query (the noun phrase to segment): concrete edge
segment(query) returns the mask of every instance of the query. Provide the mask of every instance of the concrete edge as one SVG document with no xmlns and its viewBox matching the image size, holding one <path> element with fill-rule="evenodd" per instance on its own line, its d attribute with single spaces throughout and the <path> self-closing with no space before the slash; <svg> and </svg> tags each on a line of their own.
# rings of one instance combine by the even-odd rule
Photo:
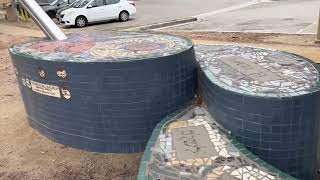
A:
<svg viewBox="0 0 320 180">
<path fill-rule="evenodd" d="M 151 136 L 148 141 L 147 145 L 140 162 L 138 171 L 137 180 L 147 180 L 149 179 L 147 173 L 147 166 L 151 158 L 152 151 L 152 147 L 153 148 L 164 125 L 171 122 L 176 120 L 175 118 L 179 117 L 180 116 L 190 110 L 193 106 L 190 104 L 184 106 L 172 113 L 167 116 L 158 123 L 154 129 Z"/>
<path fill-rule="evenodd" d="M 130 30 L 128 31 L 135 30 L 148 30 L 155 29 L 159 28 L 172 26 L 180 24 L 186 24 L 184 23 L 194 22 L 198 20 L 198 18 L 196 17 L 188 17 L 190 18 L 177 19 L 169 21 L 167 21 L 159 23 L 152 24 L 146 25 L 130 28 L 124 29 L 126 30 Z"/>
<path fill-rule="evenodd" d="M 293 33 L 275 32 L 268 32 L 250 31 L 225 31 L 207 30 L 180 30 L 160 29 L 155 31 L 166 32 L 173 32 L 182 33 L 186 32 L 195 33 L 238 33 L 255 34 L 271 34 L 288 35 L 317 35 L 314 33 Z"/>
</svg>

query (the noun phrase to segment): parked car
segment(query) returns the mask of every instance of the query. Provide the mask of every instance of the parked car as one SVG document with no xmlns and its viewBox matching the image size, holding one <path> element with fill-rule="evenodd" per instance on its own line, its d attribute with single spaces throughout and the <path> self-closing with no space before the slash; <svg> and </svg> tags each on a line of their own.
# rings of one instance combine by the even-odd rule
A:
<svg viewBox="0 0 320 180">
<path fill-rule="evenodd" d="M 59 17 L 60 17 L 62 11 L 64 11 L 64 10 L 72 8 L 73 4 L 78 2 L 83 0 L 76 0 L 70 4 L 68 4 L 65 6 L 57 10 L 56 16 Z"/>
<path fill-rule="evenodd" d="M 42 8 L 49 16 L 49 17 L 54 18 L 56 17 L 56 14 L 59 9 L 63 8 L 69 4 L 73 3 L 76 0 L 55 0 L 49 4 L 44 4 L 46 3 L 40 4 L 39 2 L 39 4 Z"/>
<path fill-rule="evenodd" d="M 56 0 L 36 0 L 36 1 L 40 6 L 49 5 Z"/>
<path fill-rule="evenodd" d="M 126 21 L 130 19 L 128 18 L 136 13 L 136 9 L 135 5 L 133 1 L 121 0 L 82 0 L 78 1 L 70 6 L 71 8 L 64 10 L 58 15 L 58 19 L 61 24 L 68 25 L 75 25 L 78 27 L 84 27 L 89 23 L 109 20 L 118 19 L 121 21 Z"/>
</svg>

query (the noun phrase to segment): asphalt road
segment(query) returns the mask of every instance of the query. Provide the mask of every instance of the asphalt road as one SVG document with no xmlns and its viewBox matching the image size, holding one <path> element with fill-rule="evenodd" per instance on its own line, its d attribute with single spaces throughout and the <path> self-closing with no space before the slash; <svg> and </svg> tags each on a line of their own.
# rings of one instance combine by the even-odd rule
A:
<svg viewBox="0 0 320 180">
<path fill-rule="evenodd" d="M 205 13 L 229 7 L 238 4 L 249 1 L 250 0 L 188 0 L 135 0 L 137 10 L 137 14 L 132 20 L 125 22 L 111 21 L 113 22 L 102 23 L 91 25 L 83 29 L 86 30 L 97 30 L 101 31 L 125 29 L 140 26 L 168 21 L 176 19 L 186 18 L 191 16 L 195 16 L 199 14 Z M 72 31 L 76 28 L 65 28 Z"/>
<path fill-rule="evenodd" d="M 193 0 L 136 0 L 137 14 L 133 19 L 127 22 L 121 22 L 115 21 L 97 24 L 86 27 L 82 30 L 89 31 L 97 31 L 120 30 L 148 25 L 178 19 L 193 17 L 197 17 L 199 21 L 190 23 L 157 29 L 161 31 L 207 31 L 230 32 L 256 32 L 279 33 L 302 34 L 312 34 L 316 33 L 317 22 L 319 13 L 320 4 L 320 0 L 203 0 L 199 1 Z M 66 31 L 80 31 L 76 28 L 65 28 Z"/>
</svg>

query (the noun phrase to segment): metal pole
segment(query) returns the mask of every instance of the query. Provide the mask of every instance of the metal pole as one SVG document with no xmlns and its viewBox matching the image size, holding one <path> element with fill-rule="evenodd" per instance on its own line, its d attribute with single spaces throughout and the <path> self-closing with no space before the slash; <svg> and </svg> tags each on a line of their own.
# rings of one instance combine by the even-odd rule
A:
<svg viewBox="0 0 320 180">
<path fill-rule="evenodd" d="M 26 9 L 31 16 L 32 18 L 35 22 L 46 35 L 48 37 L 53 40 L 62 40 L 67 39 L 67 38 L 63 32 L 61 30 L 52 20 L 43 10 L 36 2 L 35 0 L 18 0 L 21 5 Z"/>
<path fill-rule="evenodd" d="M 320 43 L 320 11 L 319 9 L 319 14 L 318 23 L 318 27 L 317 31 L 316 40 L 315 39 L 316 43 Z"/>
</svg>

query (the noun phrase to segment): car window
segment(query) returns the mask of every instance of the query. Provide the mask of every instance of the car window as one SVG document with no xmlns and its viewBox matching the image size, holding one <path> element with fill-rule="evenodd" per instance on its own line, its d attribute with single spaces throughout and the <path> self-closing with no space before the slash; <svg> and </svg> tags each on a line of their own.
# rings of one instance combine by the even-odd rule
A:
<svg viewBox="0 0 320 180">
<path fill-rule="evenodd" d="M 82 1 L 79 7 L 80 8 L 84 7 L 85 6 L 89 3 L 89 0 L 86 0 Z"/>
<path fill-rule="evenodd" d="M 104 0 L 94 0 L 93 2 L 92 0 L 92 4 L 91 2 L 92 7 L 97 7 L 105 5 Z"/>
<path fill-rule="evenodd" d="M 120 2 L 120 0 L 104 0 L 106 1 L 106 5 L 108 5 L 115 4 Z"/>
<path fill-rule="evenodd" d="M 77 1 L 78 0 L 69 0 L 68 3 L 71 4 Z"/>
<path fill-rule="evenodd" d="M 53 0 L 36 0 L 37 3 L 41 5 L 42 4 L 50 4 L 55 1 Z"/>
<path fill-rule="evenodd" d="M 81 8 L 85 6 L 85 5 L 89 3 L 89 0 L 79 0 L 81 1 L 77 1 L 71 5 L 71 7 L 76 8 Z"/>
<path fill-rule="evenodd" d="M 67 4 L 67 0 L 58 0 L 57 5 L 63 5 Z"/>
</svg>

